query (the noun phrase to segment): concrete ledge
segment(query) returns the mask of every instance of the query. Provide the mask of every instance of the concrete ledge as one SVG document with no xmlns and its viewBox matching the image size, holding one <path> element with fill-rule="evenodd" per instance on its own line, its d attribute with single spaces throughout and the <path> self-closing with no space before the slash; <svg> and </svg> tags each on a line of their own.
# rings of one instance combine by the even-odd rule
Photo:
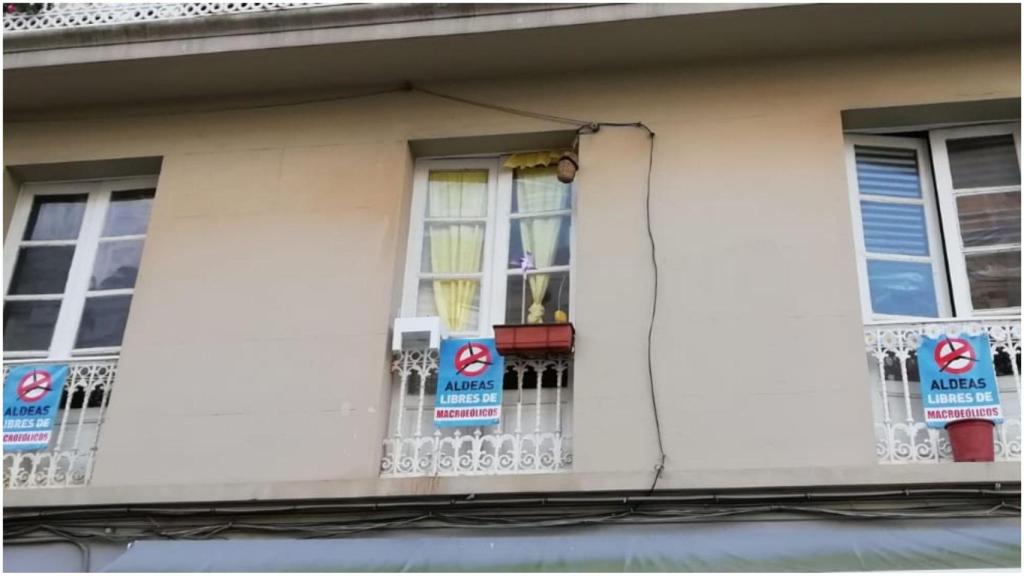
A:
<svg viewBox="0 0 1024 576">
<path fill-rule="evenodd" d="M 650 489 L 653 472 L 603 472 L 496 476 L 396 478 L 392 479 L 371 478 L 269 483 L 233 483 L 196 485 L 93 486 L 61 489 L 4 490 L 4 508 L 96 505 L 260 501 L 448 495 L 622 491 Z M 873 487 L 960 483 L 1019 483 L 1021 479 L 1020 463 L 1014 462 L 985 463 L 877 465 L 861 467 L 744 469 L 704 471 L 667 470 L 657 485 L 661 490 L 704 490 L 797 488 L 847 486 Z"/>
</svg>

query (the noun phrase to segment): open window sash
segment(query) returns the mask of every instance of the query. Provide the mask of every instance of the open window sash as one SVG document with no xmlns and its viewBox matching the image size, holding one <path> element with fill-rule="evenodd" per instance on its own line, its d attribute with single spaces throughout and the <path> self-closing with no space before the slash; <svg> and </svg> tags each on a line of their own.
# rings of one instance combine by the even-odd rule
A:
<svg viewBox="0 0 1024 576">
<path fill-rule="evenodd" d="M 954 303 L 957 317 L 968 318 L 983 316 L 1018 314 L 1020 310 L 1020 124 L 1015 123 L 942 129 L 929 132 L 935 168 L 936 182 Z"/>
<path fill-rule="evenodd" d="M 921 139 L 866 135 L 847 135 L 846 140 L 846 157 L 862 310 L 865 322 L 892 320 L 917 320 L 950 316 L 951 308 L 927 143 Z"/>
</svg>

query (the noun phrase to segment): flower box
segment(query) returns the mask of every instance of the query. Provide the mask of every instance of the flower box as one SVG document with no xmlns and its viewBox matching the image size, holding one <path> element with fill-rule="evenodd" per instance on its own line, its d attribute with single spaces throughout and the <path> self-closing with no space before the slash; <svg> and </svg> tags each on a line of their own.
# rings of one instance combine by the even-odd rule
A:
<svg viewBox="0 0 1024 576">
<path fill-rule="evenodd" d="M 574 326 L 570 323 L 549 324 L 501 325 L 494 326 L 496 348 L 501 354 L 515 356 L 553 354 L 572 354 L 574 344 Z"/>
</svg>

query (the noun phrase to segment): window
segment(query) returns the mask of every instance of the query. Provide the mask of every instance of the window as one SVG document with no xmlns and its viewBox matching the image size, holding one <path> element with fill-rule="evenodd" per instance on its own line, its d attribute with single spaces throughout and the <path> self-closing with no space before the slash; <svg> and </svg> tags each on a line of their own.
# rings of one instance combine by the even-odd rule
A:
<svg viewBox="0 0 1024 576">
<path fill-rule="evenodd" d="M 847 135 L 847 160 L 858 255 L 862 301 L 866 320 L 982 316 L 1020 312 L 1020 203 L 1019 124 L 966 127 L 931 131 L 917 138 Z"/>
<path fill-rule="evenodd" d="M 115 353 L 119 351 L 137 277 L 155 191 L 155 177 L 100 181 L 25 184 L 15 207 L 5 244 L 4 358 L 67 358 L 71 356 Z"/>
<path fill-rule="evenodd" d="M 452 160 L 421 160 L 416 164 L 402 316 L 439 316 L 451 336 L 491 336 L 495 324 L 539 323 L 566 320 L 570 317 L 572 261 L 573 187 L 557 180 L 554 166 L 507 168 L 505 158 L 472 158 Z M 524 276 L 521 259 L 525 257 L 533 263 Z"/>
</svg>

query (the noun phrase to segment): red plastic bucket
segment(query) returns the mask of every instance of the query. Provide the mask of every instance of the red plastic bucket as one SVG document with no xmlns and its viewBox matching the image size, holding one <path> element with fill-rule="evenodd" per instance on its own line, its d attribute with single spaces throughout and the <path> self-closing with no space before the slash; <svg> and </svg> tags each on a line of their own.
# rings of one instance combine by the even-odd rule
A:
<svg viewBox="0 0 1024 576">
<path fill-rule="evenodd" d="M 994 424 L 988 420 L 974 419 L 956 421 L 946 425 L 946 429 L 948 433 L 955 462 L 994 462 L 994 447 L 993 436 Z"/>
</svg>

